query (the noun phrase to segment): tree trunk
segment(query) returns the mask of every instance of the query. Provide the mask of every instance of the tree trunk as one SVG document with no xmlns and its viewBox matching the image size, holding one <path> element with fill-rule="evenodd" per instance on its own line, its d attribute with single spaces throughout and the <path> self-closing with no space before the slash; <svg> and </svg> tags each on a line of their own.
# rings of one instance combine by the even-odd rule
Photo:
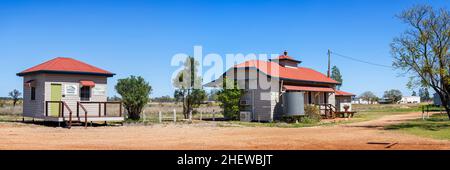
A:
<svg viewBox="0 0 450 170">
<path fill-rule="evenodd" d="M 136 110 L 138 110 L 139 109 L 131 108 L 127 108 L 129 118 L 133 120 L 139 120 L 140 118 L 140 112 Z"/>
<path fill-rule="evenodd" d="M 448 117 L 450 121 L 450 101 L 449 97 L 448 99 L 449 95 L 444 93 L 445 92 L 441 92 L 437 91 L 438 94 L 441 100 L 441 103 L 444 107 L 448 116 Z"/>
<path fill-rule="evenodd" d="M 446 111 L 450 121 L 450 106 L 446 105 L 448 106 L 445 106 Z"/>
</svg>

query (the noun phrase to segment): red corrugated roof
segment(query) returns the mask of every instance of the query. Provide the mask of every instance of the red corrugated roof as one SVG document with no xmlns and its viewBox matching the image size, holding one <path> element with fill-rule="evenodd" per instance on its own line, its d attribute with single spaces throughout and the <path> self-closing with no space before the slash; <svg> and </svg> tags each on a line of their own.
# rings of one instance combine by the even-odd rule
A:
<svg viewBox="0 0 450 170">
<path fill-rule="evenodd" d="M 318 87 L 302 86 L 297 86 L 285 85 L 282 87 L 286 90 L 297 91 L 306 91 L 323 92 L 335 92 L 333 88 L 323 87 Z"/>
<path fill-rule="evenodd" d="M 281 60 L 286 59 L 291 60 L 295 60 L 291 57 L 286 55 L 281 55 L 275 59 Z"/>
<path fill-rule="evenodd" d="M 356 95 L 351 93 L 338 90 L 337 89 L 335 95 L 338 96 L 356 96 Z"/>
<path fill-rule="evenodd" d="M 54 59 L 53 59 L 33 67 L 23 71 L 17 74 L 17 75 L 21 76 L 32 73 L 41 72 L 47 72 L 52 73 L 56 72 L 67 73 L 91 74 L 97 74 L 107 76 L 112 76 L 115 74 L 110 72 L 96 67 L 80 61 L 70 58 L 59 57 Z"/>
<path fill-rule="evenodd" d="M 301 63 L 301 61 L 299 61 L 287 55 L 281 55 L 276 58 L 274 59 L 270 59 L 272 60 L 277 60 L 279 61 L 283 60 L 287 60 L 292 61 L 297 63 Z"/>
<path fill-rule="evenodd" d="M 270 62 L 259 60 L 252 60 L 236 65 L 235 64 L 235 68 L 256 68 L 262 72 L 268 75 L 281 78 L 288 79 L 303 81 L 319 82 L 326 83 L 338 84 L 340 83 L 336 81 L 319 72 L 309 68 L 301 67 L 294 68 L 288 67 L 284 67 L 275 62 Z"/>
</svg>

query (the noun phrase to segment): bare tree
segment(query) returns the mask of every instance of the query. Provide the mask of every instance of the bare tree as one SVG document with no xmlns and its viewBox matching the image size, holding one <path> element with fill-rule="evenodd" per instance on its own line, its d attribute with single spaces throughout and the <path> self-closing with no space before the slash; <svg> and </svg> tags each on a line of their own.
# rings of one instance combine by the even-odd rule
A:
<svg viewBox="0 0 450 170">
<path fill-rule="evenodd" d="M 409 29 L 405 31 L 402 35 L 394 39 L 391 45 L 391 51 L 394 58 L 393 66 L 397 68 L 412 74 L 410 81 L 407 85 L 412 86 L 416 86 L 431 87 L 439 96 L 443 104 L 450 120 L 450 56 L 449 52 L 450 42 L 450 18 L 449 11 L 442 9 L 435 11 L 431 6 L 423 5 L 419 5 L 405 11 L 398 16 L 402 21 L 409 25 Z"/>
<path fill-rule="evenodd" d="M 15 107 L 20 98 L 21 94 L 22 95 L 18 90 L 14 89 L 13 91 L 9 92 L 9 96 L 12 98 L 13 102 L 13 107 Z"/>
</svg>

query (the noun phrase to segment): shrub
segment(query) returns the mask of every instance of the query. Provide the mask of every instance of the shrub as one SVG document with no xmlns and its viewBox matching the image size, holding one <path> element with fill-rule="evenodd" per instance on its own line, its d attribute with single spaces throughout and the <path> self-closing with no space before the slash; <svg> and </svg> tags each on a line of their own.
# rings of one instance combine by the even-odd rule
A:
<svg viewBox="0 0 450 170">
<path fill-rule="evenodd" d="M 239 120 L 239 113 L 241 108 L 240 103 L 240 99 L 243 94 L 243 90 L 239 89 L 237 83 L 233 81 L 228 79 L 224 79 L 223 88 L 219 93 L 218 91 L 218 99 L 221 103 L 220 105 L 223 110 L 223 114 L 226 119 L 231 120 Z M 228 89 L 226 85 L 227 83 L 231 84 L 233 83 L 234 84 L 233 88 Z"/>
<path fill-rule="evenodd" d="M 317 121 L 320 121 L 321 119 L 320 111 L 318 107 L 313 105 L 306 105 L 305 108 L 305 114 L 307 118 Z"/>
<path fill-rule="evenodd" d="M 142 113 L 144 106 L 148 103 L 150 94 L 152 89 L 148 82 L 146 82 L 143 78 L 139 76 L 140 77 L 131 76 L 131 77 L 124 79 L 119 79 L 117 84 L 115 87 L 118 93 L 121 95 L 125 108 L 127 111 L 130 119 L 135 120 L 139 120 L 140 118 L 140 114 Z"/>
</svg>

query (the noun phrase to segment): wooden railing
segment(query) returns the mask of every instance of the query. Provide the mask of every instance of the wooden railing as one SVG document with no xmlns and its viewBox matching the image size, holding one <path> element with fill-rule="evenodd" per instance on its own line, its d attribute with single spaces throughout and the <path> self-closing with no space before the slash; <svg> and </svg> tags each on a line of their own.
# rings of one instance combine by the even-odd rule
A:
<svg viewBox="0 0 450 170">
<path fill-rule="evenodd" d="M 49 105 L 50 104 L 54 103 L 58 104 L 58 118 L 62 118 L 65 119 L 65 113 L 64 113 L 66 109 L 69 111 L 69 123 L 68 128 L 71 128 L 72 120 L 72 116 L 73 112 L 72 111 L 66 102 L 62 101 L 46 101 L 45 103 L 46 107 L 45 112 L 45 116 L 48 117 Z"/>
<path fill-rule="evenodd" d="M 324 104 L 317 104 L 318 108 L 319 106 L 319 111 L 324 111 L 324 114 L 325 118 L 335 118 L 336 107 L 335 106 L 331 104 L 326 104 L 326 103 Z"/>
<path fill-rule="evenodd" d="M 77 115 L 78 119 L 80 119 L 79 112 L 79 110 L 80 106 L 83 110 L 85 114 L 85 128 L 87 128 L 88 120 L 87 122 L 88 112 L 87 110 L 81 102 L 77 102 Z"/>
<path fill-rule="evenodd" d="M 92 104 L 97 104 L 98 106 L 98 117 L 109 117 L 113 117 L 110 115 L 108 116 L 107 113 L 107 105 L 114 104 L 120 105 L 119 106 L 119 117 L 122 117 L 122 102 L 78 102 L 79 107 L 80 106 L 83 106 L 84 103 L 85 105 Z M 77 105 L 77 115 L 79 115 L 79 110 Z M 103 113 L 102 110 L 102 104 L 103 106 Z"/>
<path fill-rule="evenodd" d="M 69 106 L 68 106 L 66 102 L 62 101 L 47 101 L 45 102 L 46 106 L 46 110 L 45 114 L 48 118 L 49 114 L 48 116 L 49 112 L 48 114 L 49 108 L 49 104 L 54 103 L 58 104 L 58 116 L 56 117 L 62 118 L 60 117 L 65 118 L 65 116 L 64 112 L 67 107 L 68 112 L 69 110 L 69 115 L 72 115 L 72 111 Z"/>
<path fill-rule="evenodd" d="M 47 117 L 54 117 L 63 118 L 63 121 L 67 120 L 66 119 L 65 112 L 66 108 L 69 113 L 67 128 L 71 128 L 72 124 L 73 114 L 73 112 L 65 101 L 45 101 L 45 116 Z M 84 113 L 85 128 L 86 126 L 87 128 L 88 120 L 88 110 L 85 105 L 92 104 L 98 104 L 98 117 L 114 117 L 112 116 L 107 114 L 107 105 L 111 104 L 115 104 L 119 105 L 119 117 L 122 117 L 123 106 L 122 102 L 77 102 L 76 115 L 76 119 L 77 117 L 79 122 L 81 117 L 80 114 L 80 107 Z M 57 116 L 55 115 L 51 115 L 49 116 L 49 104 L 58 104 L 58 112 Z M 103 113 L 102 110 L 102 104 L 103 106 Z M 52 112 L 55 110 L 51 110 Z"/>
</svg>

